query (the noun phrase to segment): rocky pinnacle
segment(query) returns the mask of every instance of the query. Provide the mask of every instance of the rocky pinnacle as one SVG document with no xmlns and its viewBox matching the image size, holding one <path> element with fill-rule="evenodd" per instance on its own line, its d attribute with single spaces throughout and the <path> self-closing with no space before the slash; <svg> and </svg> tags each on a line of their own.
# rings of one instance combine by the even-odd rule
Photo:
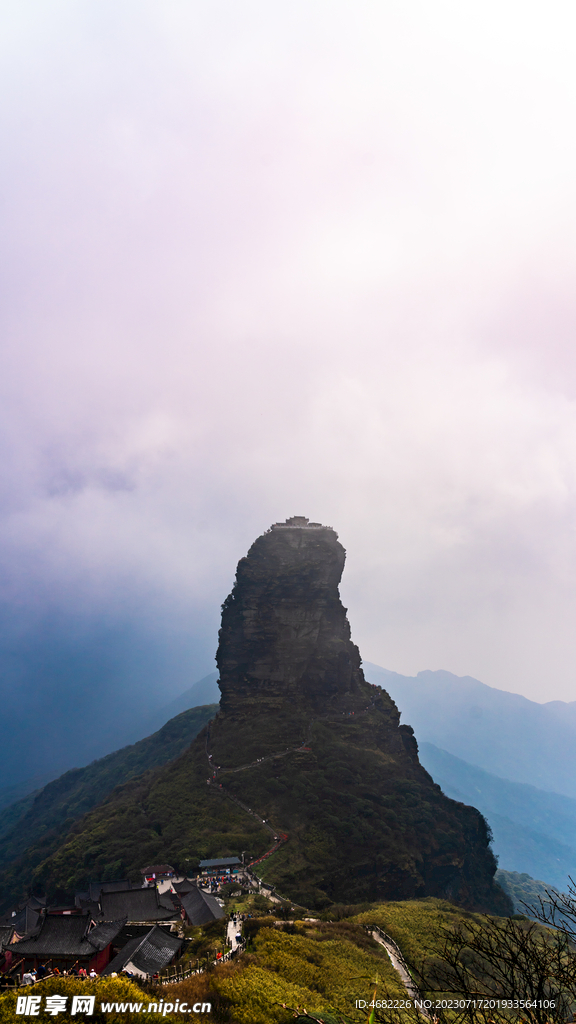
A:
<svg viewBox="0 0 576 1024">
<path fill-rule="evenodd" d="M 234 588 L 224 604 L 217 656 L 223 711 L 246 709 L 247 703 L 257 702 L 259 709 L 296 702 L 301 709 L 309 708 L 319 712 L 345 704 L 351 711 L 357 702 L 363 704 L 370 689 L 363 676 L 358 648 L 352 643 L 346 611 L 341 602 L 338 587 L 345 563 L 345 551 L 332 528 L 310 523 L 302 517 L 294 517 L 283 524 L 276 524 L 256 540 L 238 566 Z"/>
</svg>

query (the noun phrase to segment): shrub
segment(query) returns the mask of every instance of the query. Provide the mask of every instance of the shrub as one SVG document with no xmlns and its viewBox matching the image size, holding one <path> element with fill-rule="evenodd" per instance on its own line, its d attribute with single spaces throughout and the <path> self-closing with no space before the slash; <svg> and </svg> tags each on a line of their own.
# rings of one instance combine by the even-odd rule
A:
<svg viewBox="0 0 576 1024">
<path fill-rule="evenodd" d="M 45 996 L 58 995 L 67 996 L 67 1009 L 70 1010 L 73 995 L 96 995 L 94 1015 L 87 1018 L 95 1024 L 134 1024 L 142 1020 L 142 1014 L 134 1012 L 102 1013 L 101 1003 L 123 1003 L 142 1004 L 146 1008 L 150 1002 L 155 1002 L 154 996 L 150 996 L 131 980 L 124 978 L 102 978 L 92 981 L 82 981 L 76 978 L 62 977 L 53 977 L 32 986 L 28 986 L 0 995 L 0 1024 L 13 1024 L 17 1021 L 31 1019 L 41 1022 L 84 1019 L 82 1015 L 72 1017 L 67 1013 L 54 1016 L 45 1011 Z M 18 995 L 33 995 L 42 997 L 39 1014 L 31 1018 L 21 1017 L 15 1013 Z M 161 1013 L 146 1013 L 146 1022 L 158 1024 L 164 1019 Z"/>
</svg>

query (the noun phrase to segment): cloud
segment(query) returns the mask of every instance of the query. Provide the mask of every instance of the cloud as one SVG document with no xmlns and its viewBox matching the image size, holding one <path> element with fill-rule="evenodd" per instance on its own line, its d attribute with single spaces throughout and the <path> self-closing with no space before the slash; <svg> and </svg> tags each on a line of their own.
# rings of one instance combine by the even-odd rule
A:
<svg viewBox="0 0 576 1024">
<path fill-rule="evenodd" d="M 575 449 L 573 298 L 576 154 L 571 131 L 576 103 L 570 5 L 513 4 L 470 9 L 458 4 L 294 3 L 282 9 L 258 2 L 98 4 L 25 0 L 7 16 L 3 45 L 1 126 L 6 145 L 0 176 L 4 213 L 0 447 L 6 468 L 0 498 L 0 543 L 6 628 L 24 665 L 23 643 L 44 634 L 38 622 L 58 621 L 58 638 L 81 611 L 86 661 L 101 644 L 100 622 L 123 635 L 120 668 L 99 671 L 121 681 L 153 623 L 157 671 L 143 674 L 141 701 L 156 700 L 159 673 L 172 693 L 210 669 L 220 603 L 230 590 L 235 564 L 258 533 L 285 515 L 306 514 L 336 527 L 349 553 L 343 591 L 364 656 L 401 672 L 443 667 L 541 700 L 572 697 L 573 672 Z M 41 659 L 20 676 L 52 693 L 61 692 L 54 674 L 42 674 Z"/>
</svg>

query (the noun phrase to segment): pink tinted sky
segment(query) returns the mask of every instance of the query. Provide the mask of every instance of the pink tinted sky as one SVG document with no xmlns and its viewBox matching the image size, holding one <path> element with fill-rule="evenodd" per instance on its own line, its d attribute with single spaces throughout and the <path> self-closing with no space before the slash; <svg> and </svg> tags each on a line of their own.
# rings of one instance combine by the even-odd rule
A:
<svg viewBox="0 0 576 1024">
<path fill-rule="evenodd" d="M 0 548 L 6 571 L 4 597 L 21 605 L 83 603 L 95 616 L 131 605 L 144 619 L 161 609 L 185 622 L 206 615 L 215 630 L 218 606 L 229 591 L 237 559 L 271 522 L 298 513 L 335 526 L 349 554 L 342 592 L 363 657 L 406 674 L 441 667 L 537 699 L 576 699 L 576 347 L 576 134 L 576 15 L 570 3 L 348 2 L 251 2 L 24 0 L 4 6 L 1 49 L 2 361 L 0 424 L 3 459 Z"/>
</svg>

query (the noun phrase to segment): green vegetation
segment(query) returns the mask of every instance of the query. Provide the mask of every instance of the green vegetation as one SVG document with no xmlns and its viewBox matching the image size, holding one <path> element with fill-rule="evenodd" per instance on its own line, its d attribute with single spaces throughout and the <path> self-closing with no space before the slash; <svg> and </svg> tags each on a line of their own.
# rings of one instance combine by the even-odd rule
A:
<svg viewBox="0 0 576 1024">
<path fill-rule="evenodd" d="M 32 806 L 36 798 L 41 791 L 37 790 L 4 807 L 0 812 L 0 844 L 4 837 L 10 834 L 18 823 Z"/>
<path fill-rule="evenodd" d="M 41 847 L 26 852 L 13 869 L 13 891 L 18 881 L 21 888 L 31 883 L 35 891 L 48 893 L 51 899 L 84 887 L 90 878 L 104 879 L 126 877 L 136 880 L 140 878 L 140 868 L 147 863 L 167 862 L 184 871 L 193 871 L 200 859 L 222 855 L 235 855 L 240 850 L 249 850 L 255 855 L 265 852 L 270 837 L 255 820 L 229 802 L 219 793 L 209 791 L 206 784 L 207 770 L 203 738 L 164 769 L 149 772 L 116 788 L 104 802 L 71 827 L 63 843 L 45 859 L 41 860 Z"/>
<path fill-rule="evenodd" d="M 499 1009 L 495 1007 L 439 1010 L 436 1015 L 441 1024 L 550 1024 L 566 1020 L 576 1003 L 576 957 L 566 934 L 526 920 L 496 918 L 464 911 L 447 902 L 433 899 L 372 904 L 354 915 L 355 906 L 333 908 L 340 920 L 297 919 L 280 920 L 270 902 L 260 897 L 268 912 L 243 922 L 248 951 L 228 964 L 212 965 L 216 953 L 224 951 L 225 919 L 188 931 L 181 963 L 208 968 L 180 983 L 164 986 L 144 985 L 118 978 L 83 984 L 76 979 L 52 979 L 24 992 L 48 994 L 96 993 L 96 1021 L 131 1021 L 129 1014 L 103 1016 L 99 1011 L 101 1001 L 142 1002 L 210 1002 L 212 1024 L 288 1024 L 295 1019 L 337 1024 L 407 1024 L 423 1020 L 410 1008 L 395 1009 L 377 1006 L 372 1017 L 371 999 L 407 1001 L 408 995 L 383 946 L 370 934 L 376 925 L 399 945 L 423 998 L 510 998 L 551 999 L 555 1008 Z M 0 996 L 0 1024 L 14 1020 L 15 996 L 11 993 Z M 255 895 L 243 895 L 243 910 L 255 909 Z M 171 1019 L 190 1020 L 188 1013 L 170 1012 Z M 239 901 L 230 901 L 228 911 Z M 53 1019 L 41 1014 L 39 1020 Z"/>
<path fill-rule="evenodd" d="M 433 948 L 444 931 L 466 921 L 484 921 L 483 916 L 465 911 L 448 902 L 430 898 L 419 900 L 377 904 L 353 917 L 353 921 L 366 926 L 375 925 L 382 929 L 399 945 L 408 963 L 418 963 Z"/>
<path fill-rule="evenodd" d="M 486 838 L 485 822 L 476 811 L 448 801 L 415 761 L 403 757 L 403 734 L 398 731 L 392 710 L 376 708 L 355 719 L 341 716 L 328 721 L 317 718 L 307 727 L 300 725 L 299 735 L 308 733 L 307 750 L 271 758 L 248 770 L 220 775 L 223 790 L 246 803 L 274 825 L 289 832 L 289 841 L 257 869 L 264 879 L 277 885 L 279 892 L 301 904 L 319 908 L 342 898 L 354 903 L 375 896 L 425 894 L 426 887 L 449 888 L 449 880 L 460 875 L 459 890 L 451 889 L 460 901 L 488 909 L 495 894 L 487 888 L 481 893 L 491 854 L 481 855 Z M 260 735 L 260 752 L 281 751 L 288 723 L 298 735 L 296 721 L 253 714 L 247 722 L 237 719 L 233 733 L 217 718 L 211 727 L 211 749 L 218 764 L 227 765 L 238 763 L 238 748 L 252 747 L 254 734 Z M 426 861 L 431 865 L 426 882 L 422 876 Z M 503 899 L 500 908 L 506 913 L 507 903 Z"/>
<path fill-rule="evenodd" d="M 544 882 L 533 878 L 527 873 L 512 872 L 499 869 L 496 873 L 496 881 L 510 897 L 516 913 L 534 916 L 531 912 L 534 908 L 539 908 L 541 899 L 547 901 L 549 893 L 554 891 L 552 887 Z"/>
<path fill-rule="evenodd" d="M 236 796 L 279 829 L 289 830 L 289 841 L 259 867 L 262 875 L 277 885 L 280 892 L 306 906 L 324 907 L 345 894 L 349 901 L 361 901 L 379 888 L 384 898 L 392 892 L 409 894 L 419 883 L 422 850 L 436 863 L 438 876 L 448 879 L 467 865 L 471 901 L 475 880 L 474 848 L 482 842 L 483 821 L 475 811 L 450 804 L 417 766 L 393 759 L 378 748 L 376 732 L 382 728 L 381 715 L 362 719 L 312 723 L 309 752 L 292 752 L 241 772 L 221 775 L 222 787 L 206 784 L 208 773 L 204 734 L 178 758 L 161 769 L 142 775 L 115 789 L 100 805 L 69 827 L 63 842 L 46 845 L 45 839 L 27 851 L 8 872 L 11 892 L 32 882 L 35 889 L 60 898 L 91 878 L 138 877 L 142 864 L 162 860 L 188 871 L 203 857 L 233 855 L 244 849 L 257 858 L 273 843 L 269 832 L 252 816 L 225 797 Z M 232 737 L 237 736 L 237 749 L 243 750 L 241 723 L 225 744 L 211 739 L 221 765 L 238 756 Z M 268 745 L 282 741 L 273 718 L 255 723 Z"/>
<path fill-rule="evenodd" d="M 66 799 L 57 806 L 62 837 L 54 835 L 54 801 L 46 822 L 39 797 L 27 815 L 35 824 L 32 847 L 14 844 L 3 862 L 13 859 L 7 874 L 10 895 L 29 887 L 61 900 L 92 878 L 137 877 L 143 864 L 163 861 L 189 873 L 200 859 L 242 853 L 248 863 L 255 860 L 259 874 L 289 900 L 319 910 L 336 902 L 359 903 L 368 899 L 444 897 L 469 908 L 507 913 L 511 902 L 492 881 L 496 867 L 485 820 L 475 808 L 448 799 L 421 766 L 412 728 L 401 724 L 398 710 L 386 692 L 366 683 L 337 588 L 346 555 L 333 530 L 322 528 L 301 534 L 299 525 L 261 536 L 239 564 L 235 587 L 224 603 L 217 660 L 222 701 L 214 720 L 180 756 L 160 769 L 141 759 L 122 775 L 123 784 L 112 790 L 109 778 L 98 793 L 92 784 L 88 809 L 83 790 L 70 798 L 65 776 L 44 792 L 66 788 Z M 272 855 L 260 860 L 274 846 Z"/>
<path fill-rule="evenodd" d="M 195 968 L 197 964 L 204 967 L 208 960 L 213 960 L 218 953 L 223 953 L 227 951 L 226 941 L 227 919 L 223 918 L 200 927 L 189 927 L 184 930 L 187 940 L 180 963 L 185 965 L 189 963 Z"/>
<path fill-rule="evenodd" d="M 514 782 L 490 773 L 468 763 L 425 741 L 419 745 L 420 760 L 446 794 L 453 799 L 474 805 L 486 816 L 493 832 L 493 848 L 500 864 L 513 866 L 536 879 L 544 879 L 548 885 L 563 889 L 576 861 L 576 800 L 554 792 L 546 792 L 524 783 Z M 538 705 L 533 705 L 534 710 L 540 709 Z"/>
<path fill-rule="evenodd" d="M 356 998 L 367 998 L 374 979 L 378 976 L 382 987 L 399 999 L 406 995 L 385 951 L 360 927 L 347 922 L 336 923 L 284 925 L 282 930 L 265 926 L 259 929 L 249 944 L 255 961 L 234 979 L 217 983 L 216 987 L 234 1003 L 236 1019 L 243 1024 L 264 1024 L 269 1020 L 287 1020 L 287 1015 L 278 1004 L 304 1007 L 321 1015 L 335 1007 L 348 1015 L 354 1012 Z"/>
<path fill-rule="evenodd" d="M 6 869 L 3 878 L 1 901 L 4 905 L 9 901 L 20 896 L 23 889 L 28 888 L 34 869 L 65 841 L 77 821 L 108 797 L 116 787 L 158 769 L 182 753 L 217 710 L 217 704 L 187 710 L 170 721 L 154 735 L 96 761 L 84 768 L 71 770 L 45 787 L 37 795 L 28 797 L 0 813 L 0 859 Z M 122 870 L 116 844 L 113 856 L 108 857 L 105 864 L 100 865 L 105 873 L 98 877 L 117 877 Z M 96 874 L 88 872 L 88 876 L 94 878 Z"/>
<path fill-rule="evenodd" d="M 274 841 L 260 821 L 226 796 L 236 798 L 290 836 L 275 854 L 257 867 L 260 874 L 296 903 L 320 909 L 336 901 L 359 902 L 368 898 L 425 893 L 424 869 L 436 889 L 450 889 L 452 879 L 457 880 L 456 898 L 470 905 L 509 908 L 500 890 L 485 887 L 490 859 L 484 821 L 475 810 L 448 801 L 416 762 L 402 756 L 403 742 L 392 710 L 376 708 L 355 720 L 345 717 L 301 723 L 299 716 L 253 714 L 235 722 L 232 730 L 213 723 L 209 742 L 214 764 L 234 766 L 259 739 L 262 753 L 279 750 L 279 754 L 241 771 L 224 772 L 209 787 L 205 733 L 170 764 L 127 781 L 79 821 L 67 823 L 63 840 L 45 835 L 8 868 L 8 894 L 18 894 L 32 882 L 35 891 L 60 899 L 85 885 L 90 878 L 137 877 L 144 863 L 165 861 L 186 872 L 194 869 L 199 859 L 247 851 L 246 859 L 260 857 Z M 308 732 L 307 751 L 286 751 L 286 729 L 299 735 Z"/>
<path fill-rule="evenodd" d="M 509 1024 L 524 1021 L 534 1024 L 565 1019 L 570 1008 L 574 956 L 568 953 L 564 936 L 531 922 L 488 917 L 464 911 L 444 901 L 427 899 L 372 905 L 360 913 L 337 921 L 303 920 L 282 921 L 266 916 L 245 921 L 247 952 L 236 961 L 171 987 L 174 996 L 188 1001 L 206 999 L 213 1004 L 213 1021 L 245 1024 L 289 1024 L 299 1007 L 301 1020 L 317 1019 L 329 1024 L 367 1024 L 374 994 L 377 1000 L 407 1000 L 407 993 L 383 946 L 372 939 L 371 930 L 376 925 L 394 939 L 400 947 L 423 997 L 433 1000 L 481 994 L 505 997 L 506 989 L 518 999 L 522 991 L 533 996 L 539 988 L 557 1003 L 559 1014 L 544 1008 L 500 1012 L 494 1008 L 440 1011 L 437 1018 L 446 1024 L 487 1024 L 488 1020 Z M 420 1019 L 413 1009 L 393 1010 L 377 1007 L 373 1021 L 394 1024 Z M 203 929 L 197 929 L 196 948 L 200 948 Z M 355 907 L 337 908 L 338 913 L 352 912 Z M 367 1001 L 366 1007 L 355 1005 L 358 999 Z"/>
<path fill-rule="evenodd" d="M 576 920 L 572 898 L 568 896 L 561 900 L 562 922 L 560 928 L 552 928 L 519 915 L 507 919 L 470 913 L 438 900 L 428 900 L 386 904 L 371 908 L 351 919 L 368 925 L 375 924 L 392 937 L 400 948 L 422 997 L 431 1001 L 456 999 L 459 1004 L 438 1016 L 448 1024 L 504 1024 L 520 1021 L 536 1024 L 567 1020 L 576 1006 L 576 958 L 574 954 L 574 934 L 570 927 Z M 397 1020 L 393 1014 L 383 1013 L 375 1019 L 391 1022 Z M 404 1014 L 405 1022 L 418 1019 L 416 1014 Z"/>
<path fill-rule="evenodd" d="M 166 1001 L 210 1002 L 212 1006 L 211 1020 L 216 1024 L 269 1024 L 294 1020 L 292 1012 L 282 1008 L 282 1003 L 318 1011 L 326 1021 L 331 1020 L 330 1006 L 363 1021 L 367 1016 L 356 1017 L 354 999 L 369 997 L 377 981 L 379 993 L 386 991 L 396 998 L 404 998 L 405 992 L 383 948 L 373 941 L 364 928 L 354 921 L 276 923 L 268 916 L 246 921 L 245 930 L 248 940 L 248 952 L 229 966 L 222 965 L 177 984 L 159 987 L 140 986 L 124 979 L 102 979 L 96 982 L 81 983 L 76 979 L 51 979 L 32 989 L 20 990 L 28 994 L 97 994 L 96 1011 L 102 1001 L 153 1002 L 162 998 Z M 191 929 L 182 962 L 206 964 L 207 957 L 223 950 L 224 924 L 219 920 L 203 927 Z M 15 1017 L 15 994 L 9 993 L 0 997 L 0 1024 L 11 1024 Z M 105 1016 L 95 1012 L 94 1021 L 131 1021 L 131 1015 Z M 186 1015 L 170 1014 L 178 1019 L 191 1019 Z M 53 1019 L 41 1012 L 39 1021 Z M 159 1018 L 152 1014 L 145 1019 L 154 1021 Z"/>
<path fill-rule="evenodd" d="M 565 932 L 545 928 L 525 918 L 491 918 L 459 924 L 439 938 L 432 952 L 414 972 L 420 983 L 420 989 L 432 1000 L 452 995 L 458 999 L 458 1004 L 446 1018 L 456 1024 L 462 1021 L 473 1021 L 477 1024 L 508 1024 L 511 1020 L 542 1024 L 570 1019 L 576 1005 L 576 962 L 573 945 Z"/>
<path fill-rule="evenodd" d="M 88 1019 L 95 1024 L 135 1024 L 142 1020 L 142 1014 L 135 1012 L 124 1011 L 118 1012 L 102 1012 L 101 1003 L 142 1003 L 147 1010 L 148 1004 L 155 999 L 133 982 L 125 978 L 102 978 L 95 981 L 81 981 L 77 978 L 55 977 L 47 979 L 31 988 L 26 986 L 15 992 L 11 991 L 0 996 L 0 1024 L 12 1024 L 19 1020 L 33 1020 L 38 1022 L 83 1020 Z M 54 1016 L 45 1010 L 45 997 L 55 995 L 67 997 L 67 1010 L 71 1009 L 73 995 L 96 995 L 94 1014 L 88 1018 L 81 1014 L 72 1016 L 68 1013 Z M 18 995 L 33 995 L 42 997 L 38 1015 L 29 1018 L 16 1015 L 16 1002 Z M 157 1024 L 167 1018 L 156 1012 L 146 1013 L 145 1021 Z"/>
<path fill-rule="evenodd" d="M 213 1005 L 212 1021 L 230 1021 L 236 1024 L 283 1024 L 294 1019 L 293 1013 L 281 1005 L 305 1007 L 328 1021 L 336 1011 L 351 1015 L 354 1020 L 365 1020 L 367 1015 L 358 1016 L 354 1005 L 357 998 L 370 998 L 376 984 L 380 993 L 386 991 L 396 998 L 405 998 L 405 992 L 383 948 L 371 938 L 361 925 L 348 921 L 336 923 L 303 921 L 274 925 L 269 917 L 246 921 L 245 930 L 248 937 L 248 952 L 228 968 L 219 966 L 209 975 L 201 975 L 170 987 L 178 998 L 188 1000 L 209 999 Z"/>
</svg>

